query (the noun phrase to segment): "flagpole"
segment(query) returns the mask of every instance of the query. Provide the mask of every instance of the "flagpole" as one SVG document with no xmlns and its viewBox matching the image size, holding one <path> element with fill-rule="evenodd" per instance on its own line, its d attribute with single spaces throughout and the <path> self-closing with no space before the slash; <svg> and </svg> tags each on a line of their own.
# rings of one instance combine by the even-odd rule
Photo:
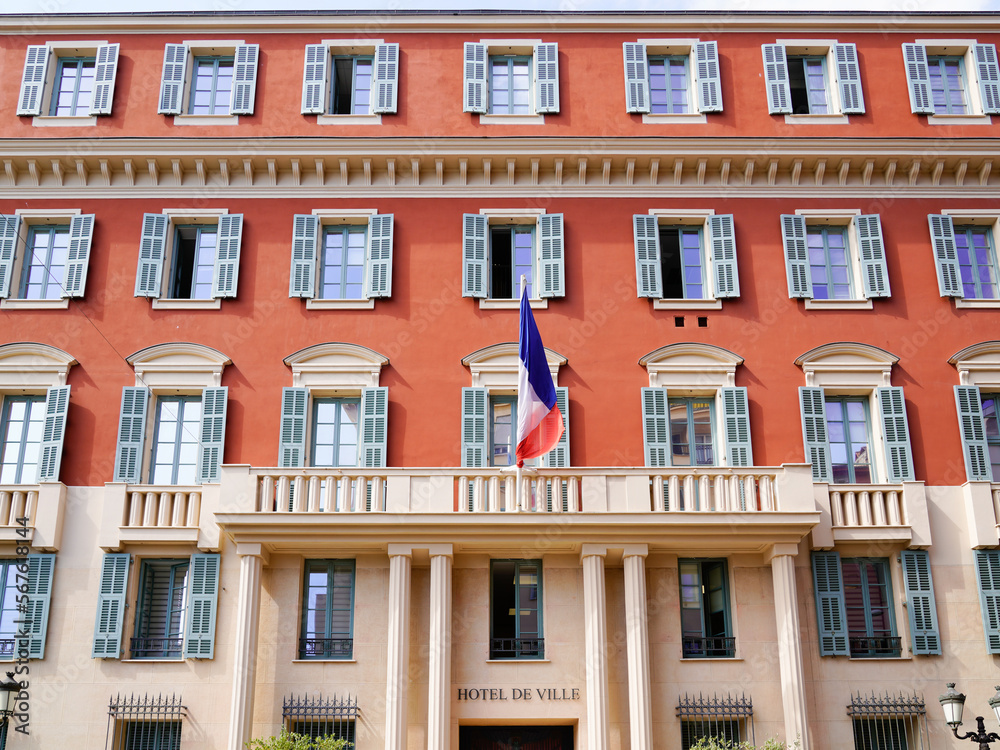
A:
<svg viewBox="0 0 1000 750">
<path fill-rule="evenodd" d="M 521 460 L 516 460 L 515 511 L 521 511 L 523 475 L 523 469 Z M 526 284 L 526 274 L 521 274 L 519 281 L 519 302 L 523 297 Z M 515 446 L 519 440 L 521 436 L 515 431 Z M 520 318 L 519 321 L 519 331 L 518 338 L 520 346 Z M 513 415 L 515 424 L 517 423 L 517 414 Z M 518 394 L 519 398 L 523 394 Z"/>
</svg>

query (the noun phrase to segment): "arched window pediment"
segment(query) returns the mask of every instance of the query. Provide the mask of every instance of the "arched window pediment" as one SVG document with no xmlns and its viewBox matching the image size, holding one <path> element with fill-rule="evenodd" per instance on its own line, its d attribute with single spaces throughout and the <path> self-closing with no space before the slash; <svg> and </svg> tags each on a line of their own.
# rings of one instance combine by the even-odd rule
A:
<svg viewBox="0 0 1000 750">
<path fill-rule="evenodd" d="M 947 360 L 959 371 L 959 384 L 992 387 L 1000 386 L 1000 341 L 986 341 L 967 347 L 958 352 Z"/>
<path fill-rule="evenodd" d="M 743 358 L 725 349 L 712 345 L 693 342 L 682 342 L 665 346 L 648 353 L 639 360 L 639 364 L 647 369 L 650 387 L 673 386 L 677 387 L 714 389 L 735 386 L 735 369 L 744 362 Z"/>
<path fill-rule="evenodd" d="M 0 346 L 0 390 L 11 391 L 22 389 L 37 390 L 65 385 L 70 367 L 77 364 L 77 360 L 65 352 L 50 345 L 34 342 L 15 342 Z"/>
<path fill-rule="evenodd" d="M 795 360 L 795 364 L 801 368 L 805 374 L 806 386 L 860 387 L 869 389 L 891 385 L 891 369 L 900 359 L 887 351 L 871 345 L 855 342 L 836 342 L 818 347 L 806 352 Z"/>
<path fill-rule="evenodd" d="M 471 387 L 516 388 L 519 357 L 519 346 L 517 342 L 504 342 L 479 349 L 462 359 L 462 364 L 470 369 L 472 376 Z M 545 348 L 546 359 L 554 384 L 558 385 L 559 368 L 567 363 L 567 358 L 549 348 Z"/>
<path fill-rule="evenodd" d="M 329 342 L 306 347 L 286 357 L 283 362 L 292 369 L 292 386 L 329 389 L 378 387 L 381 369 L 390 362 L 388 358 L 367 347 L 344 342 Z"/>
<path fill-rule="evenodd" d="M 232 363 L 229 358 L 214 348 L 191 342 L 169 342 L 145 348 L 129 356 L 126 361 L 135 368 L 136 386 L 180 388 L 203 388 L 220 386 L 224 367 Z"/>
</svg>

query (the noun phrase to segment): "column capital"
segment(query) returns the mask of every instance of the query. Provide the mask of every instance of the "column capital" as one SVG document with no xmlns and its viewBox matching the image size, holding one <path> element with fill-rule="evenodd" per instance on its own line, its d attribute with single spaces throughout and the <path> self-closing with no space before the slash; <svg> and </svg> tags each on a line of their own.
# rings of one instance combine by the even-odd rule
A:
<svg viewBox="0 0 1000 750">
<path fill-rule="evenodd" d="M 649 553 L 649 549 L 648 544 L 627 544 L 622 547 L 623 553 L 623 558 L 634 557 L 634 556 L 641 557 L 647 557 Z"/>
<path fill-rule="evenodd" d="M 585 543 L 581 545 L 581 550 L 580 555 L 581 561 L 585 558 L 593 556 L 606 557 L 608 552 L 608 545 L 595 544 L 589 543 Z"/>
<path fill-rule="evenodd" d="M 240 557 L 253 556 L 262 558 L 262 562 L 266 564 L 269 562 L 269 552 L 262 543 L 237 542 L 236 547 L 236 552 Z"/>
<path fill-rule="evenodd" d="M 798 555 L 798 545 L 793 543 L 776 543 L 764 552 L 764 563 L 770 563 L 775 557 L 789 556 L 794 557 Z"/>
<path fill-rule="evenodd" d="M 410 544 L 390 543 L 388 546 L 388 557 L 394 557 L 403 556 L 408 557 L 412 557 L 414 546 Z"/>
<path fill-rule="evenodd" d="M 431 558 L 438 557 L 453 557 L 453 545 L 449 543 L 441 543 L 437 544 L 430 544 L 426 547 Z"/>
</svg>

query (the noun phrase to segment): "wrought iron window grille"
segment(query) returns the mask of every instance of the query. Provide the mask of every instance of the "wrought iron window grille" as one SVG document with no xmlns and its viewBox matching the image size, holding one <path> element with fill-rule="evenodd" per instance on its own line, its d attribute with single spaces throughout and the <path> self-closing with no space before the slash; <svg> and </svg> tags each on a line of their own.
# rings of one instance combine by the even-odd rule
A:
<svg viewBox="0 0 1000 750">
<path fill-rule="evenodd" d="M 752 745 L 755 740 L 753 721 L 753 700 L 745 695 L 735 696 L 729 694 L 706 696 L 700 693 L 696 696 L 685 694 L 679 698 L 676 715 L 681 719 L 682 739 L 682 749 L 686 750 L 700 738 L 709 737 L 724 739 L 737 742 L 749 740 Z"/>
<path fill-rule="evenodd" d="M 283 723 L 293 732 L 315 738 L 328 735 L 347 740 L 353 744 L 355 740 L 355 721 L 360 713 L 356 696 L 347 695 L 344 699 L 333 696 L 324 698 L 321 694 L 311 698 L 307 695 L 297 696 L 293 694 L 284 698 L 282 711 Z"/>
<path fill-rule="evenodd" d="M 187 716 L 188 709 L 183 703 L 180 695 L 118 694 L 109 700 L 106 748 L 113 750 L 179 750 L 182 722 Z"/>
<path fill-rule="evenodd" d="M 926 710 L 923 698 L 915 693 L 911 695 L 886 693 L 882 695 L 875 694 L 863 695 L 859 693 L 851 695 L 851 702 L 847 707 L 848 716 L 852 717 L 855 750 L 926 750 L 929 746 L 926 721 Z"/>
</svg>

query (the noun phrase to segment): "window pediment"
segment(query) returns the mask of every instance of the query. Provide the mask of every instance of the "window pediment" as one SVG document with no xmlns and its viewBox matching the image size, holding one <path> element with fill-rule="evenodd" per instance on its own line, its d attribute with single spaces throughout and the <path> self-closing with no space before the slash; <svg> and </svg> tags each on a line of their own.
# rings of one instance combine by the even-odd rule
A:
<svg viewBox="0 0 1000 750">
<path fill-rule="evenodd" d="M 0 390 L 11 391 L 20 389 L 37 391 L 43 389 L 65 385 L 70 367 L 78 363 L 74 358 L 60 349 L 44 344 L 33 342 L 16 342 L 0 346 Z"/>
<path fill-rule="evenodd" d="M 471 387 L 517 388 L 517 375 L 519 359 L 519 346 L 517 342 L 505 342 L 480 349 L 462 359 L 462 364 L 470 369 L 472 376 Z M 545 348 L 546 360 L 555 385 L 558 385 L 559 368 L 568 362 L 567 358 L 548 348 Z"/>
<path fill-rule="evenodd" d="M 307 387 L 313 389 L 333 389 L 344 388 L 351 389 L 378 387 L 381 368 L 389 363 L 389 359 L 369 348 L 344 342 L 329 342 L 304 348 L 286 357 L 283 362 L 291 367 L 293 375 L 292 387 Z"/>
<path fill-rule="evenodd" d="M 182 388 L 203 388 L 220 386 L 222 373 L 226 365 L 231 364 L 231 360 L 220 352 L 210 347 L 190 342 L 170 342 L 141 349 L 127 358 L 128 363 L 135 369 L 136 386 Z"/>
<path fill-rule="evenodd" d="M 744 362 L 742 357 L 720 347 L 692 342 L 684 342 L 665 346 L 651 352 L 640 359 L 639 364 L 647 369 L 650 387 L 673 386 L 690 387 L 694 386 L 712 389 L 735 386 L 735 368 Z"/>
<path fill-rule="evenodd" d="M 817 347 L 798 357 L 794 362 L 805 372 L 806 386 L 860 387 L 869 389 L 891 385 L 891 372 L 893 365 L 897 363 L 899 358 L 880 348 L 857 342 L 837 342 Z"/>
<path fill-rule="evenodd" d="M 1000 341 L 987 341 L 964 348 L 947 360 L 959 370 L 959 385 L 987 386 L 991 387 L 1000 385 Z"/>
</svg>

